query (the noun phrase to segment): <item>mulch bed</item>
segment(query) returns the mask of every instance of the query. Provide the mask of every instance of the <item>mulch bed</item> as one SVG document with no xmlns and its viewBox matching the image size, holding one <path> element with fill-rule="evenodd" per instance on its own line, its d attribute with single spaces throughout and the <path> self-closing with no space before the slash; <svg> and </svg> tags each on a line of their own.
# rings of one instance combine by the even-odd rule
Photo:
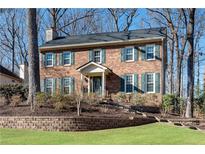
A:
<svg viewBox="0 0 205 154">
<path fill-rule="evenodd" d="M 0 104 L 0 116 L 73 116 L 77 114 L 77 110 L 75 105 L 71 106 L 72 105 L 65 107 L 67 108 L 60 111 L 55 110 L 54 107 L 48 105 L 46 106 L 40 107 L 36 107 L 36 108 L 35 112 L 31 112 L 30 107 L 30 106 L 24 103 L 23 103 L 15 107 L 10 105 Z M 108 106 L 97 104 L 99 105 L 95 104 L 91 105 L 92 104 L 82 104 L 81 115 L 83 116 L 106 117 L 122 117 L 137 116 L 133 113 L 131 113 L 123 109 L 110 107 Z"/>
</svg>

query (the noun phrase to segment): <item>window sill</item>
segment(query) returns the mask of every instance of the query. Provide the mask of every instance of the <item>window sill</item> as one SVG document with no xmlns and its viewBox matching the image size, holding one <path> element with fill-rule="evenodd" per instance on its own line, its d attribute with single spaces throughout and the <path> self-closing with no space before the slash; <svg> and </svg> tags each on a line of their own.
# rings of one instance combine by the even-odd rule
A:
<svg viewBox="0 0 205 154">
<path fill-rule="evenodd" d="M 48 68 L 53 67 L 53 65 L 47 65 L 44 67 Z"/>
<path fill-rule="evenodd" d="M 154 94 L 156 92 L 145 92 L 149 94 Z"/>
<path fill-rule="evenodd" d="M 146 59 L 146 61 L 155 61 L 157 59 Z"/>
<path fill-rule="evenodd" d="M 72 65 L 70 64 L 66 64 L 62 66 L 68 67 Z"/>
<path fill-rule="evenodd" d="M 130 62 L 134 62 L 134 60 L 125 60 L 125 62 L 130 63 Z"/>
</svg>

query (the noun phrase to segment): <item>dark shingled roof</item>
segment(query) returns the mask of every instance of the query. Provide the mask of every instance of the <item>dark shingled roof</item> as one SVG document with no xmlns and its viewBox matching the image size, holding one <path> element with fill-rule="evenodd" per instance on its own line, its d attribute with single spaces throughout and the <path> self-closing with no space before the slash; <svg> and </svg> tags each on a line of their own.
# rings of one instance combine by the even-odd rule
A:
<svg viewBox="0 0 205 154">
<path fill-rule="evenodd" d="M 0 65 L 0 73 L 5 74 L 11 76 L 20 80 L 22 80 L 19 76 L 9 70 L 4 67 Z"/>
<path fill-rule="evenodd" d="M 83 35 L 79 35 L 64 37 L 59 37 L 53 40 L 47 42 L 40 47 L 50 47 L 58 45 L 71 45 L 87 43 L 98 43 L 102 42 L 121 41 L 125 41 L 135 39 L 151 38 L 158 37 L 166 37 L 166 29 L 165 27 L 161 27 L 159 28 L 141 29 L 136 30 L 132 30 L 125 32 L 113 32 L 99 33 Z"/>
</svg>

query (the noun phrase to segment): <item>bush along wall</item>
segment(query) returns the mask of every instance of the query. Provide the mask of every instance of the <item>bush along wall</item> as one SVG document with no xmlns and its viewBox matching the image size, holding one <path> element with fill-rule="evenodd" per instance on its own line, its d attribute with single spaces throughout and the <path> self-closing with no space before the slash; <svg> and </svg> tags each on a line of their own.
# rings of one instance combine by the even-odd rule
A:
<svg viewBox="0 0 205 154">
<path fill-rule="evenodd" d="M 5 85 L 0 85 L 0 96 L 5 98 L 5 102 L 6 104 L 10 104 L 12 101 L 12 97 L 15 96 L 20 96 L 18 97 L 22 100 L 20 101 L 25 101 L 27 99 L 28 93 L 28 87 L 22 84 L 3 84 Z"/>
</svg>

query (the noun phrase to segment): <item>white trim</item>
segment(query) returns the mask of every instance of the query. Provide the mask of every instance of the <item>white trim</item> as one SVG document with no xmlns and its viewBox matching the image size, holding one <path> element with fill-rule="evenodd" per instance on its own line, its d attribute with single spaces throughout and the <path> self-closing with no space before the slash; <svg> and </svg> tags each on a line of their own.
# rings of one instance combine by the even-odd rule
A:
<svg viewBox="0 0 205 154">
<path fill-rule="evenodd" d="M 45 53 L 45 65 L 46 63 L 45 67 L 53 67 L 54 66 L 53 63 L 53 57 L 54 59 L 53 55 L 54 56 L 52 52 L 47 52 L 49 53 Z M 47 54 L 52 54 L 52 58 L 51 61 L 52 59 L 52 64 L 51 65 L 47 65 Z"/>
<path fill-rule="evenodd" d="M 130 94 L 134 92 L 134 74 L 125 74 L 125 83 L 124 81 L 125 92 L 126 94 Z M 131 77 L 132 75 L 132 92 L 127 92 L 126 83 L 126 77 L 130 75 Z"/>
<path fill-rule="evenodd" d="M 152 38 L 135 39 L 129 40 L 124 41 L 126 40 L 113 41 L 105 42 L 106 41 L 102 42 L 88 43 L 73 44 L 67 45 L 58 45 L 46 47 L 40 47 L 40 51 L 42 49 L 48 49 L 63 48 L 67 48 L 65 47 L 70 48 L 68 47 L 72 48 L 76 47 L 80 48 L 78 47 L 83 47 L 91 45 L 104 45 L 104 44 L 108 45 L 114 43 L 137 43 L 139 41 L 152 41 L 157 40 L 161 41 L 164 37 L 154 37 Z"/>
<path fill-rule="evenodd" d="M 149 61 L 156 60 L 155 55 L 155 44 L 147 44 L 146 47 L 146 60 Z M 147 59 L 147 47 L 154 47 L 153 50 L 153 58 L 151 59 Z"/>
<path fill-rule="evenodd" d="M 51 91 L 51 95 L 53 95 L 53 90 L 54 78 L 49 78 L 45 78 L 45 83 L 46 81 L 45 88 L 47 94 L 47 80 L 50 79 L 52 82 Z"/>
<path fill-rule="evenodd" d="M 93 62 L 90 62 L 84 66 L 76 70 L 80 72 L 82 70 L 92 64 L 97 66 L 103 69 L 104 70 L 109 70 L 107 68 L 99 64 L 92 61 Z"/>
<path fill-rule="evenodd" d="M 63 78 L 63 86 L 62 84 L 63 88 L 63 92 L 65 95 L 65 91 L 64 88 L 66 88 L 64 87 L 69 88 L 69 93 L 67 94 L 71 94 L 71 89 L 72 91 L 71 86 L 71 77 L 69 76 L 67 76 Z M 69 82 L 68 80 L 69 84 L 70 85 L 66 86 L 65 85 L 65 79 L 69 80 Z"/>
<path fill-rule="evenodd" d="M 71 66 L 71 51 L 64 51 L 63 53 L 63 57 L 62 62 L 63 60 L 63 66 Z M 69 56 L 70 60 L 70 63 L 68 64 L 64 64 L 64 53 L 70 53 L 70 58 Z M 68 59 L 68 58 L 67 57 L 67 59 Z"/>
<path fill-rule="evenodd" d="M 94 63 L 102 64 L 102 49 L 95 49 L 91 52 L 94 52 L 99 51 L 100 53 L 100 62 L 96 62 Z M 93 60 L 95 59 L 95 55 L 94 54 L 96 53 L 93 53 L 93 57 L 94 55 Z"/>
<path fill-rule="evenodd" d="M 152 74 L 153 76 L 153 91 L 149 92 L 148 91 L 147 89 L 147 93 L 156 93 L 155 90 L 155 74 L 157 73 L 148 73 L 145 75 Z M 146 84 L 146 90 L 147 88 L 147 82 Z M 146 77 L 147 79 L 147 76 Z"/>
<path fill-rule="evenodd" d="M 134 48 L 135 50 L 134 46 L 129 46 L 124 48 L 125 50 L 125 62 L 133 62 L 134 60 L 134 55 L 135 57 L 134 53 L 135 54 L 134 50 L 135 52 Z M 126 56 L 127 50 L 125 49 L 132 49 L 132 60 L 126 60 Z"/>
</svg>

